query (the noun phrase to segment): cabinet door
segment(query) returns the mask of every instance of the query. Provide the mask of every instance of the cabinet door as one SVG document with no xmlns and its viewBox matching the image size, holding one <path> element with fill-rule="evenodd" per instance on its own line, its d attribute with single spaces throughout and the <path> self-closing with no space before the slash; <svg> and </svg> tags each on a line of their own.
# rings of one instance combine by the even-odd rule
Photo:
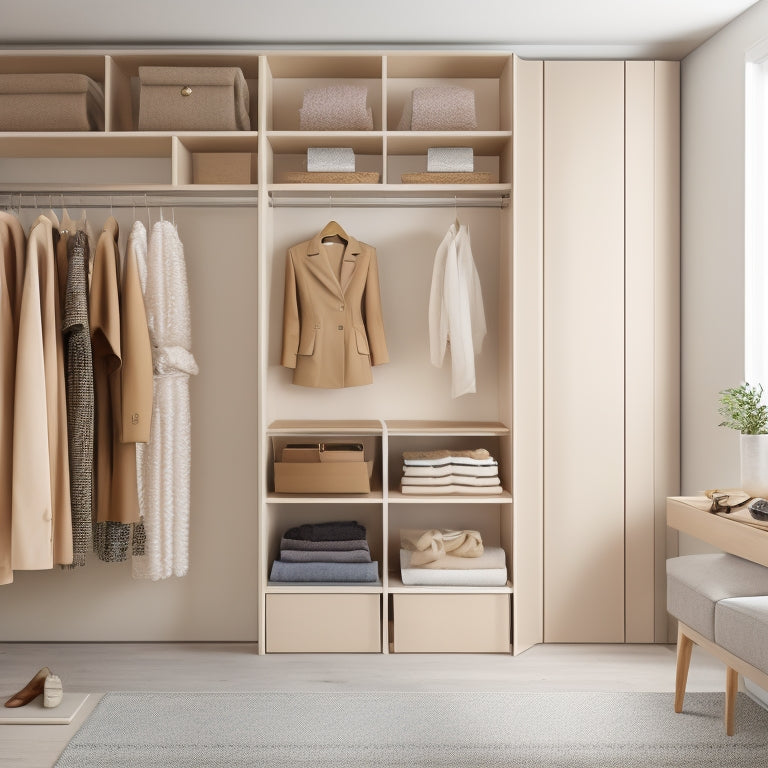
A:
<svg viewBox="0 0 768 768">
<path fill-rule="evenodd" d="M 546 62 L 544 73 L 544 481 L 544 635 L 547 642 L 623 642 L 624 631 L 624 62 Z"/>
</svg>

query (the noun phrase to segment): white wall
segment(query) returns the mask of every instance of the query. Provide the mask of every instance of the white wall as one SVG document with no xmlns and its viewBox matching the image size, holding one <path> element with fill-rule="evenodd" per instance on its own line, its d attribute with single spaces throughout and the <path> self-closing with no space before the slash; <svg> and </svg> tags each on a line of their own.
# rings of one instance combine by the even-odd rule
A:
<svg viewBox="0 0 768 768">
<path fill-rule="evenodd" d="M 745 135 L 745 53 L 768 35 L 768 0 L 762 0 L 682 61 L 682 407 L 682 493 L 692 495 L 713 487 L 737 487 L 739 482 L 738 434 L 718 426 L 717 392 L 744 380 L 744 347 Z M 681 553 L 693 551 L 693 542 L 681 542 Z"/>
</svg>

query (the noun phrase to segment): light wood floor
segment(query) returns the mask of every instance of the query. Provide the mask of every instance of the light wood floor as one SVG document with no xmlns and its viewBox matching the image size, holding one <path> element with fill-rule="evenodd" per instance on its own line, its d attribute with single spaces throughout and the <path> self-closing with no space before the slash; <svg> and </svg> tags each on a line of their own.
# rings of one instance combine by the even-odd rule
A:
<svg viewBox="0 0 768 768">
<path fill-rule="evenodd" d="M 110 690 L 198 691 L 373 690 L 464 690 L 525 692 L 532 691 L 674 691 L 675 646 L 657 645 L 539 645 L 518 656 L 494 655 L 446 655 L 424 654 L 380 655 L 346 654 L 257 656 L 253 644 L 56 643 L 0 643 L 0 697 L 4 700 L 24 685 L 44 665 L 60 676 L 66 690 L 102 694 Z M 72 725 L 0 725 L 0 768 L 49 768 L 100 698 L 92 695 Z M 721 664 L 695 648 L 688 683 L 688 691 L 724 691 L 725 671 Z"/>
</svg>

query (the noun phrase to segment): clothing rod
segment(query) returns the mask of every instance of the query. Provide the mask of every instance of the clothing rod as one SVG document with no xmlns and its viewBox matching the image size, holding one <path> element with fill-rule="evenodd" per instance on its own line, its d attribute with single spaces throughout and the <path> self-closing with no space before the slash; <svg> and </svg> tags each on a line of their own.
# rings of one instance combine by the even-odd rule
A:
<svg viewBox="0 0 768 768">
<path fill-rule="evenodd" d="M 73 207 L 82 207 L 94 209 L 126 208 L 223 207 L 255 208 L 258 202 L 256 195 L 214 195 L 200 196 L 166 195 L 118 192 L 114 193 L 96 192 L 71 192 L 57 193 L 20 191 L 22 192 L 0 192 L 0 207 L 11 210 L 18 209 L 35 209 L 46 210 L 50 208 Z"/>
<path fill-rule="evenodd" d="M 271 207 L 331 208 L 337 207 L 374 208 L 420 207 L 449 208 L 506 208 L 509 204 L 509 196 L 453 198 L 455 197 L 342 197 L 330 196 L 296 197 L 290 196 L 286 197 L 273 195 L 270 199 L 269 203 Z"/>
</svg>

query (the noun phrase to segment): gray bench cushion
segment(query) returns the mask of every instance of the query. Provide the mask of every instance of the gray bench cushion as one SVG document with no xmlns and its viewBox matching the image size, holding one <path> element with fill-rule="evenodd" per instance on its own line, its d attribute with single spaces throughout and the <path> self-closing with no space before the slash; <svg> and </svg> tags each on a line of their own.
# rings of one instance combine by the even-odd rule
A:
<svg viewBox="0 0 768 768">
<path fill-rule="evenodd" d="M 768 596 L 728 598 L 717 603 L 715 610 L 715 643 L 768 674 Z"/>
<path fill-rule="evenodd" d="M 667 560 L 667 609 L 675 617 L 710 640 L 715 641 L 715 605 L 718 601 L 730 598 L 768 595 L 768 568 L 732 555 L 719 553 L 681 556 Z"/>
</svg>

